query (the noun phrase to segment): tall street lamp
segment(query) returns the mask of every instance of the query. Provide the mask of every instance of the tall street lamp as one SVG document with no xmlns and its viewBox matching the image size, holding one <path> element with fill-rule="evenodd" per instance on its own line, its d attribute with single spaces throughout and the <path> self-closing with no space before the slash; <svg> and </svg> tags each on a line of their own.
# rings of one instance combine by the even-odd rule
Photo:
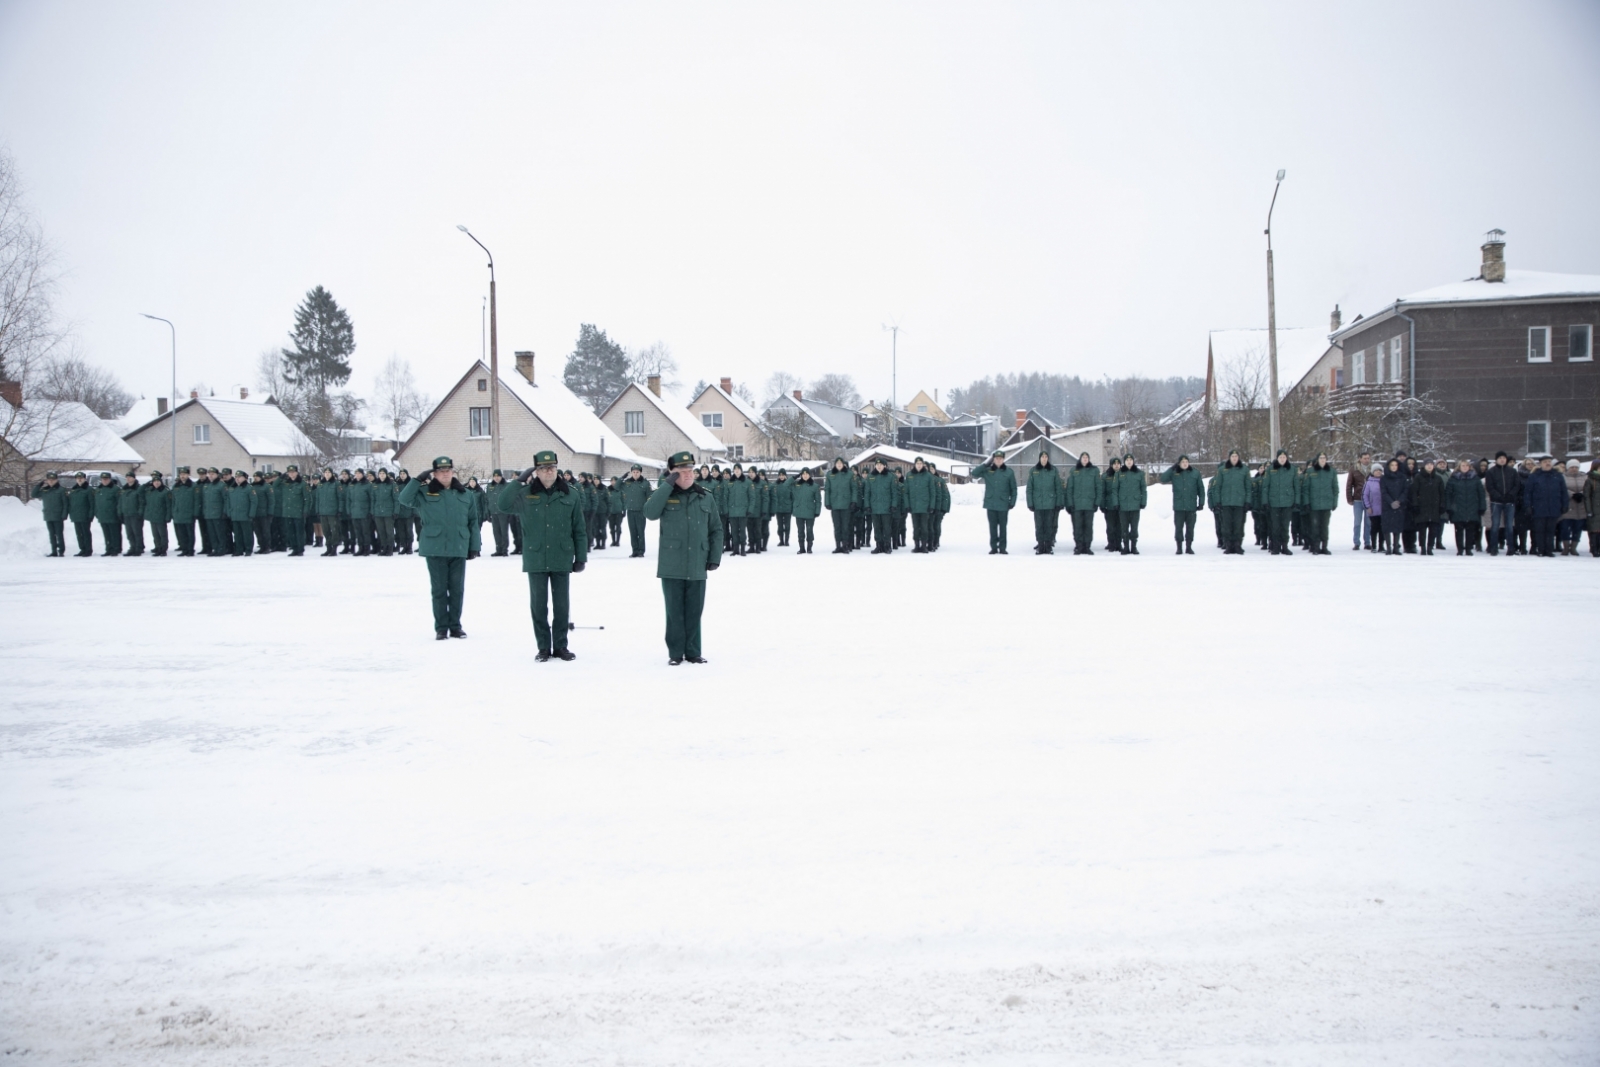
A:
<svg viewBox="0 0 1600 1067">
<path fill-rule="evenodd" d="M 171 425 L 171 461 L 168 473 L 169 478 L 176 478 L 176 409 L 177 403 L 175 326 L 167 319 L 141 312 L 142 317 L 167 324 L 171 333 L 171 395 L 168 412 Z"/>
<path fill-rule="evenodd" d="M 1270 446 L 1274 458 L 1281 445 L 1279 379 L 1276 341 L 1273 254 L 1271 243 L 1271 219 L 1279 187 L 1286 174 L 1285 169 L 1278 169 L 1276 177 L 1276 182 L 1264 233 L 1267 238 L 1267 272 L 1270 394 Z"/>
<path fill-rule="evenodd" d="M 897 419 L 895 414 L 897 402 L 897 352 L 898 324 L 890 325 L 885 324 L 882 328 L 890 332 L 892 336 L 891 349 L 892 354 L 891 377 L 891 399 L 889 411 L 889 422 L 890 444 L 897 446 L 898 442 L 897 431 Z"/>
<path fill-rule="evenodd" d="M 458 224 L 458 229 L 476 243 L 487 255 L 490 275 L 489 308 L 490 403 L 491 413 L 491 469 L 501 469 L 500 440 L 500 419 L 496 308 L 496 288 L 492 253 L 471 232 L 467 226 Z"/>
</svg>

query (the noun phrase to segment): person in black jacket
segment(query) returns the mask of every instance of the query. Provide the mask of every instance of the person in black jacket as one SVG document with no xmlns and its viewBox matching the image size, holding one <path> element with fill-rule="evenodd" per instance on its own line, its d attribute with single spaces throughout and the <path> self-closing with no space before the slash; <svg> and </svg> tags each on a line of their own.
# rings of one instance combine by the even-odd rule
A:
<svg viewBox="0 0 1600 1067">
<path fill-rule="evenodd" d="M 1409 500 L 1409 482 L 1401 465 L 1401 461 L 1397 456 L 1389 461 L 1380 480 L 1380 488 L 1382 507 L 1382 538 L 1385 555 L 1398 555 L 1403 554 L 1404 520 Z"/>
<path fill-rule="evenodd" d="M 1432 460 L 1427 460 L 1420 471 L 1411 480 L 1408 490 L 1409 514 L 1418 539 L 1420 555 L 1431 556 L 1438 542 L 1436 527 L 1442 520 L 1444 501 L 1444 480 L 1437 474 Z"/>
<path fill-rule="evenodd" d="M 1508 453 L 1499 450 L 1495 457 L 1494 463 L 1485 474 L 1484 479 L 1490 505 L 1490 521 L 1488 533 L 1488 550 L 1491 555 L 1497 555 L 1503 550 L 1509 555 L 1513 554 L 1513 539 L 1522 492 L 1522 480 Z"/>
<path fill-rule="evenodd" d="M 1554 557 L 1556 526 L 1568 506 L 1569 492 L 1564 475 L 1553 468 L 1551 456 L 1541 457 L 1539 467 L 1530 474 L 1524 488 L 1524 498 L 1530 515 L 1534 553 L 1540 557 Z"/>
</svg>

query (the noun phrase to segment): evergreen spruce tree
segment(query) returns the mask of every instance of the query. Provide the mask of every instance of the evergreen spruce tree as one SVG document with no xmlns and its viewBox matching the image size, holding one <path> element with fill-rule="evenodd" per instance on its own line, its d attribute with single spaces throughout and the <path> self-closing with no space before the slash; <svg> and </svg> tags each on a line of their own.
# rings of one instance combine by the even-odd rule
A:
<svg viewBox="0 0 1600 1067">
<path fill-rule="evenodd" d="M 331 387 L 343 385 L 351 375 L 349 358 L 355 347 L 352 324 L 349 316 L 319 284 L 309 292 L 295 311 L 294 327 L 290 335 L 294 347 L 283 349 L 283 374 L 288 382 L 325 398 Z"/>
<path fill-rule="evenodd" d="M 630 362 L 624 348 L 609 339 L 604 331 L 591 324 L 582 324 L 574 351 L 569 355 L 563 375 L 565 385 L 597 412 L 629 384 Z"/>
</svg>

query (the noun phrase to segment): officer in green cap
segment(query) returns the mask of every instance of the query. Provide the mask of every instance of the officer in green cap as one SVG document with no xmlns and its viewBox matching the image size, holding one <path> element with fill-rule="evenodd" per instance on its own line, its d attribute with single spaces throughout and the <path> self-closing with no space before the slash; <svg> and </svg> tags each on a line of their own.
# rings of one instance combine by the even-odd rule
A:
<svg viewBox="0 0 1600 1067">
<path fill-rule="evenodd" d="M 974 469 L 970 480 L 984 484 L 984 506 L 988 518 L 989 540 L 989 554 L 1007 554 L 1007 527 L 1010 510 L 1015 506 L 1018 497 L 1016 477 L 1006 465 L 1004 452 L 997 449 L 992 455 L 990 462 Z"/>
<path fill-rule="evenodd" d="M 417 509 L 423 521 L 419 553 L 425 558 L 429 572 L 436 639 L 443 640 L 447 637 L 463 638 L 467 636 L 461 625 L 466 560 L 477 557 L 481 548 L 480 531 L 474 501 L 454 474 L 453 461 L 447 456 L 439 456 L 433 461 L 431 478 L 412 480 L 401 494 L 400 503 Z"/>
<path fill-rule="evenodd" d="M 33 488 L 31 497 L 42 501 L 43 516 L 47 529 L 50 545 L 49 558 L 65 557 L 64 527 L 67 516 L 67 490 L 59 481 L 59 471 L 47 471 L 43 481 Z"/>
<path fill-rule="evenodd" d="M 93 557 L 92 530 L 94 515 L 94 489 L 83 470 L 74 474 L 74 483 L 67 491 L 68 514 L 73 524 L 79 549 L 75 556 L 82 557 Z"/>
<path fill-rule="evenodd" d="M 139 482 L 135 473 L 130 470 L 126 475 L 118 497 L 119 517 L 123 524 L 127 545 L 124 557 L 144 555 L 144 488 Z"/>
<path fill-rule="evenodd" d="M 649 481 L 643 477 L 641 466 L 637 463 L 632 465 L 628 474 L 621 484 L 621 495 L 629 532 L 631 549 L 630 558 L 641 558 L 646 554 L 644 505 L 653 490 Z"/>
<path fill-rule="evenodd" d="M 702 665 L 701 620 L 705 598 L 707 573 L 718 568 L 723 550 L 721 518 L 714 497 L 696 482 L 692 453 L 685 451 L 669 456 L 667 476 L 645 502 L 645 518 L 662 522 L 658 546 L 658 576 L 662 583 L 666 615 L 666 638 L 670 665 L 680 665 L 684 660 Z"/>
<path fill-rule="evenodd" d="M 534 455 L 534 466 L 519 478 L 502 483 L 492 504 L 498 515 L 519 515 L 523 532 L 522 550 L 523 568 L 529 582 L 531 615 L 541 664 L 553 657 L 567 662 L 576 658 L 567 646 L 570 627 L 570 575 L 584 571 L 588 550 L 587 530 L 578 493 L 558 476 L 556 452 L 544 449 Z"/>
<path fill-rule="evenodd" d="M 191 477 L 191 469 L 187 466 L 181 466 L 177 468 L 177 477 L 170 490 L 171 496 L 170 500 L 173 531 L 177 544 L 177 555 L 191 558 L 195 553 L 195 523 L 200 515 L 200 487 Z"/>
<path fill-rule="evenodd" d="M 297 465 L 291 464 L 275 488 L 274 497 L 277 508 L 282 511 L 280 521 L 283 535 L 290 555 L 294 557 L 303 557 L 305 538 L 305 516 L 314 506 L 314 499 L 309 485 L 302 479 Z"/>
<path fill-rule="evenodd" d="M 200 486 L 201 518 L 201 529 L 204 555 L 216 557 L 228 554 L 227 524 L 225 504 L 226 488 L 215 466 L 205 472 L 205 479 Z"/>
<path fill-rule="evenodd" d="M 165 483 L 163 474 L 159 470 L 151 472 L 149 483 L 144 487 L 143 506 L 143 519 L 150 529 L 152 556 L 165 557 L 169 549 L 168 526 L 172 513 L 172 493 Z"/>
</svg>

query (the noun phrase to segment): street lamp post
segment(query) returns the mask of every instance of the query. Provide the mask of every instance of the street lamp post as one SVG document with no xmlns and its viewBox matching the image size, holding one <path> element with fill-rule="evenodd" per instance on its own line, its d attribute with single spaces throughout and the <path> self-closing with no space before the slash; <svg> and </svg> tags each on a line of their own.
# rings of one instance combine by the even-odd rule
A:
<svg viewBox="0 0 1600 1067">
<path fill-rule="evenodd" d="M 496 288 L 492 253 L 471 232 L 465 225 L 458 225 L 458 229 L 475 242 L 487 255 L 490 275 L 489 308 L 490 405 L 491 411 L 491 469 L 501 469 L 500 442 L 500 414 L 499 395 L 500 385 L 498 373 L 496 305 Z"/>
<path fill-rule="evenodd" d="M 1271 242 L 1271 219 L 1279 187 L 1286 174 L 1285 169 L 1278 169 L 1276 177 L 1276 182 L 1264 233 L 1267 238 L 1267 284 L 1268 306 L 1270 414 L 1270 446 L 1274 458 L 1281 445 L 1279 379 L 1276 340 L 1273 254 Z"/>
<path fill-rule="evenodd" d="M 176 479 L 176 409 L 177 403 L 176 380 L 176 359 L 175 326 L 167 319 L 141 312 L 142 317 L 167 324 L 171 335 L 171 396 L 168 409 L 171 433 L 171 460 L 168 477 Z"/>
<path fill-rule="evenodd" d="M 891 376 L 891 400 L 889 408 L 889 432 L 891 445 L 897 445 L 897 420 L 896 416 L 897 396 L 897 350 L 898 324 L 884 325 L 883 329 L 891 332 L 892 340 L 891 345 L 892 353 Z"/>
</svg>

